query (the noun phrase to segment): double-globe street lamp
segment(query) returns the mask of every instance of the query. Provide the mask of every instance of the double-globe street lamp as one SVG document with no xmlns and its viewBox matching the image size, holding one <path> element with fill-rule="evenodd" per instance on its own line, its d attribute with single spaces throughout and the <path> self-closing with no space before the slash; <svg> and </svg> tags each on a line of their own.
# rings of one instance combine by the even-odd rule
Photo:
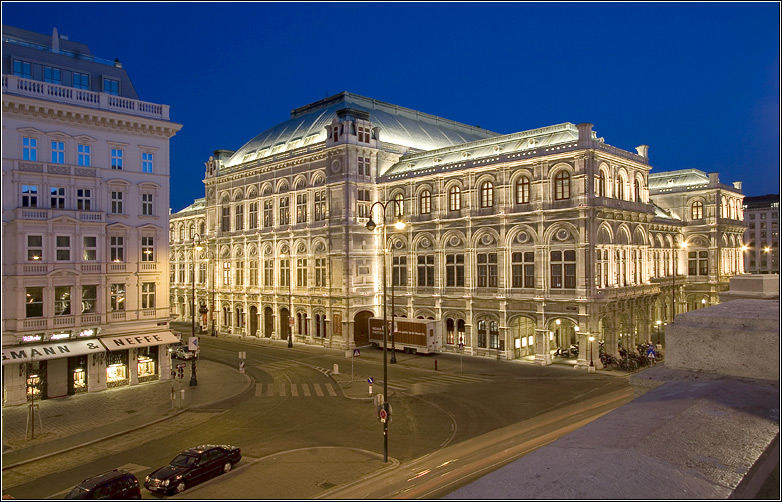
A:
<svg viewBox="0 0 782 502">
<path fill-rule="evenodd" d="M 383 401 L 382 405 L 387 418 L 383 421 L 384 453 L 384 462 L 388 462 L 388 422 L 389 416 L 387 379 L 388 381 L 387 364 L 387 343 L 388 335 L 387 312 L 387 265 L 386 250 L 387 246 L 386 217 L 386 209 L 392 203 L 396 204 L 396 218 L 395 227 L 398 229 L 404 229 L 405 225 L 401 218 L 402 212 L 402 208 L 401 201 L 392 198 L 384 203 L 379 201 L 373 203 L 370 208 L 369 213 L 369 220 L 366 224 L 366 229 L 373 231 L 377 226 L 372 218 L 373 210 L 376 205 L 382 208 L 382 220 L 383 233 L 382 237 L 383 253 Z"/>
<path fill-rule="evenodd" d="M 671 323 L 673 325 L 676 311 L 676 287 L 675 285 L 678 266 L 678 253 L 674 246 L 673 253 L 673 266 L 672 289 L 672 310 Z M 688 242 L 684 241 L 679 245 L 682 249 L 686 250 L 688 246 Z"/>
<path fill-rule="evenodd" d="M 195 337 L 195 321 L 196 317 L 195 304 L 195 277 L 196 269 L 195 265 L 196 261 L 196 253 L 202 250 L 203 248 L 200 244 L 200 234 L 196 233 L 192 236 L 193 241 L 192 246 L 193 247 L 191 265 L 192 292 L 191 299 L 191 315 L 192 319 L 191 332 L 191 337 Z M 196 366 L 197 350 L 196 352 L 191 360 L 191 378 L 189 384 L 191 386 L 198 386 L 196 371 Z"/>
</svg>

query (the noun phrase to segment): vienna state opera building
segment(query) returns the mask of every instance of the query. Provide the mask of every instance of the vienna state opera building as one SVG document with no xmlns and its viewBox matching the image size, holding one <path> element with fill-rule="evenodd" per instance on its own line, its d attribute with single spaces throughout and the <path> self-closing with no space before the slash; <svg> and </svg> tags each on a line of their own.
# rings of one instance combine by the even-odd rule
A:
<svg viewBox="0 0 782 502">
<path fill-rule="evenodd" d="M 672 315 L 716 303 L 732 275 L 743 273 L 743 224 L 741 182 L 721 183 L 717 174 L 693 169 L 652 173 L 646 144 L 629 151 L 608 144 L 588 124 L 563 123 L 504 135 L 346 92 L 292 110 L 289 119 L 258 134 L 236 151 L 216 150 L 206 163 L 204 196 L 170 217 L 171 309 L 180 320 L 196 319 L 206 332 L 287 340 L 344 349 L 368 344 L 368 318 L 382 317 L 384 272 L 388 278 L 389 312 L 393 284 L 395 316 L 436 320 L 438 351 L 490 357 L 550 363 L 555 348 L 579 344 L 578 366 L 586 366 L 587 340 L 604 341 L 606 350 L 615 353 L 619 346 L 649 341 L 660 343 Z M 371 217 L 377 228 L 366 228 Z"/>
</svg>

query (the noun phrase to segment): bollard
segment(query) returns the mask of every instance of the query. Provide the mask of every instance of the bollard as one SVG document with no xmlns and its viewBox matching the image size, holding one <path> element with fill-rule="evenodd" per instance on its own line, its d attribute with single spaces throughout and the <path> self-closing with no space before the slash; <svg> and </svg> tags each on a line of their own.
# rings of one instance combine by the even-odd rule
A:
<svg viewBox="0 0 782 502">
<path fill-rule="evenodd" d="M 437 371 L 437 361 L 435 358 L 434 363 L 434 370 Z"/>
<path fill-rule="evenodd" d="M 373 388 L 372 390 L 372 386 L 370 383 L 369 388 L 369 395 L 371 396 L 373 392 L 372 393 Z"/>
<path fill-rule="evenodd" d="M 183 403 L 185 398 L 185 389 L 181 389 L 180 392 L 180 408 L 183 407 Z"/>
<path fill-rule="evenodd" d="M 339 370 L 338 365 L 339 364 L 335 363 L 333 365 L 333 374 L 337 375 L 339 374 Z"/>
</svg>

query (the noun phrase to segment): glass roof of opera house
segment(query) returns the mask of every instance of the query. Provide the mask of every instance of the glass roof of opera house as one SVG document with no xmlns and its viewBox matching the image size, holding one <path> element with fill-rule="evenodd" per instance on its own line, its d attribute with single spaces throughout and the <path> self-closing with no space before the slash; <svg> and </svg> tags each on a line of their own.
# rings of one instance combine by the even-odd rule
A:
<svg viewBox="0 0 782 502">
<path fill-rule="evenodd" d="M 326 137 L 326 128 L 337 115 L 337 110 L 348 108 L 369 113 L 373 127 L 379 127 L 378 140 L 421 151 L 431 150 L 497 136 L 497 133 L 373 99 L 346 92 L 338 94 L 293 110 L 290 119 L 262 132 L 244 145 L 225 163 L 227 167 L 325 141 Z"/>
</svg>

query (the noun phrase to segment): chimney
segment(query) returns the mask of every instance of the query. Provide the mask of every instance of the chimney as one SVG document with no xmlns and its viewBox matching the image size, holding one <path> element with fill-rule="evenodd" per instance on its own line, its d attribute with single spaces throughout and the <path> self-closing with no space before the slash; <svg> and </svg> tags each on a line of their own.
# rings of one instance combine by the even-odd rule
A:
<svg viewBox="0 0 782 502">
<path fill-rule="evenodd" d="M 56 27 L 54 27 L 52 33 L 51 49 L 55 52 L 58 52 L 60 48 L 59 45 L 59 37 L 58 32 Z"/>
<path fill-rule="evenodd" d="M 578 131 L 578 140 L 579 144 L 587 144 L 593 139 L 593 135 L 592 131 L 593 123 L 582 123 L 577 125 Z"/>
<path fill-rule="evenodd" d="M 708 173 L 709 179 L 709 184 L 713 186 L 719 184 L 719 173 L 715 172 L 711 173 Z"/>
<path fill-rule="evenodd" d="M 117 58 L 115 58 L 114 62 L 114 66 L 118 68 L 122 68 L 122 65 L 119 59 Z"/>
<path fill-rule="evenodd" d="M 648 159 L 648 154 L 649 146 L 647 145 L 641 145 L 636 147 L 635 147 L 638 154 L 638 155 L 647 159 Z"/>
<path fill-rule="evenodd" d="M 734 187 L 735 188 L 738 190 L 741 190 L 742 188 L 742 181 L 735 181 L 732 183 Z"/>
</svg>

